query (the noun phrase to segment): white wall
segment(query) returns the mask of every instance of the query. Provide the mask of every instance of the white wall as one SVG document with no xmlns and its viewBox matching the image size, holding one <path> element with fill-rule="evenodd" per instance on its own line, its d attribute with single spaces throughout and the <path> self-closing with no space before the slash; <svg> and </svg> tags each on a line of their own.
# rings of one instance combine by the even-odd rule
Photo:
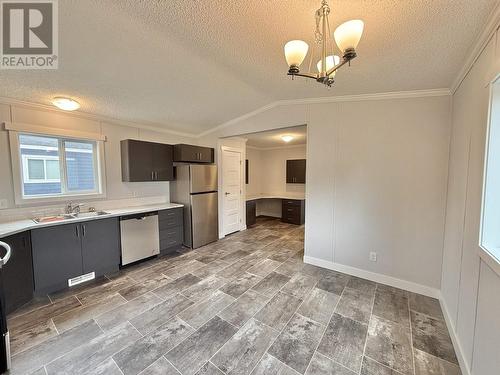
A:
<svg viewBox="0 0 500 375">
<path fill-rule="evenodd" d="M 106 179 L 107 196 L 105 200 L 91 203 L 120 205 L 131 204 L 135 201 L 143 203 L 150 199 L 169 201 L 169 182 L 141 183 L 123 183 L 121 177 L 121 166 L 120 141 L 129 138 L 174 144 L 183 142 L 194 143 L 193 139 L 168 133 L 152 131 L 142 128 L 139 123 L 137 127 L 120 125 L 118 121 L 114 124 L 110 120 L 102 121 L 76 114 L 69 114 L 43 109 L 37 107 L 10 105 L 0 103 L 0 124 L 6 121 L 17 122 L 48 127 L 53 127 L 100 133 L 106 136 L 105 149 Z M 30 215 L 30 208 L 15 208 L 8 137 L 8 132 L 0 127 L 0 175 L 2 179 L 0 186 L 0 199 L 7 199 L 7 209 L 0 210 L 0 220 L 7 220 L 14 215 Z M 37 207 L 37 212 L 43 208 Z M 54 206 L 62 206 L 61 203 Z"/>
<path fill-rule="evenodd" d="M 450 327 L 458 344 L 464 374 L 485 375 L 498 374 L 500 366 L 499 344 L 500 332 L 500 277 L 480 259 L 479 238 L 486 130 L 488 121 L 489 91 L 488 85 L 500 71 L 499 50 L 493 37 L 475 63 L 472 69 L 453 96 L 452 133 L 450 155 L 448 193 L 442 277 L 442 300 L 450 321 Z"/>
<path fill-rule="evenodd" d="M 384 276 L 386 281 L 394 280 L 388 277 L 404 280 L 407 287 L 433 294 L 440 287 L 443 234 L 445 212 L 451 106 L 449 96 L 401 98 L 315 104 L 282 105 L 234 122 L 200 139 L 201 144 L 214 145 L 218 138 L 285 127 L 307 124 L 308 131 L 306 197 L 306 260 L 316 260 L 326 266 L 346 266 L 353 270 L 361 270 Z M 368 262 L 369 251 L 378 251 L 378 263 Z"/>
</svg>

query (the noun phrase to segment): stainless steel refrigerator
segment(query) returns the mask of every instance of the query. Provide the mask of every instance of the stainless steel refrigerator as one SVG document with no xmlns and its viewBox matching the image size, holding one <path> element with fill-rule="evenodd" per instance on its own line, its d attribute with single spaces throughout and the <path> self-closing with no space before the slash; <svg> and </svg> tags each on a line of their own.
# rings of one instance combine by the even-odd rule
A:
<svg viewBox="0 0 500 375">
<path fill-rule="evenodd" d="M 176 179 L 170 184 L 171 196 L 171 202 L 184 204 L 184 245 L 191 248 L 197 248 L 207 244 L 218 240 L 218 216 L 217 169 L 216 165 L 205 165 L 184 164 L 176 166 Z"/>
</svg>

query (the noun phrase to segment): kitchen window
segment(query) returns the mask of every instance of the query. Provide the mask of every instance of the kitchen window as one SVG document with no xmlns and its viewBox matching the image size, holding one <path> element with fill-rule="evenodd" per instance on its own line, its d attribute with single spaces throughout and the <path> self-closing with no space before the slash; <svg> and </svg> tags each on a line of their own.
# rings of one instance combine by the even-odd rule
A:
<svg viewBox="0 0 500 375">
<path fill-rule="evenodd" d="M 55 136 L 13 132 L 11 136 L 11 150 L 13 162 L 13 172 L 15 180 L 16 200 L 18 204 L 37 201 L 43 201 L 47 202 L 72 197 L 102 197 L 104 194 L 102 186 L 103 174 L 103 148 L 102 141 L 59 137 Z"/>
<path fill-rule="evenodd" d="M 492 84 L 491 91 L 490 116 L 486 146 L 485 171 L 484 178 L 483 203 L 481 229 L 481 241 L 480 246 L 487 254 L 495 260 L 496 266 L 500 266 L 500 78 Z"/>
</svg>

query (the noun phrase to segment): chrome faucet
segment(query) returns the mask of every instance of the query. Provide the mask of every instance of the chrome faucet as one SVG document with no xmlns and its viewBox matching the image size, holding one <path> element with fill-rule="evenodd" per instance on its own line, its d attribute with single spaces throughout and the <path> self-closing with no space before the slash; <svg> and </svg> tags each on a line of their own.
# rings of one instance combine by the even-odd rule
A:
<svg viewBox="0 0 500 375">
<path fill-rule="evenodd" d="M 85 205 L 81 203 L 73 205 L 73 203 L 71 202 L 69 202 L 66 207 L 65 209 L 65 213 L 69 215 L 70 214 L 79 214 L 81 210 L 81 207 Z"/>
</svg>

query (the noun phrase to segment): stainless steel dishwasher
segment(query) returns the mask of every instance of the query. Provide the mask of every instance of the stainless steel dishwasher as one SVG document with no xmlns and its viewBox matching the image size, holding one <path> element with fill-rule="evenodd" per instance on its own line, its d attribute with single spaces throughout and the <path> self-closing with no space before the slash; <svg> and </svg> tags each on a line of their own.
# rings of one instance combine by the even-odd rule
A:
<svg viewBox="0 0 500 375">
<path fill-rule="evenodd" d="M 158 212 L 145 213 L 123 216 L 120 219 L 121 235 L 121 264 L 125 265 L 160 254 L 159 237 Z"/>
</svg>

